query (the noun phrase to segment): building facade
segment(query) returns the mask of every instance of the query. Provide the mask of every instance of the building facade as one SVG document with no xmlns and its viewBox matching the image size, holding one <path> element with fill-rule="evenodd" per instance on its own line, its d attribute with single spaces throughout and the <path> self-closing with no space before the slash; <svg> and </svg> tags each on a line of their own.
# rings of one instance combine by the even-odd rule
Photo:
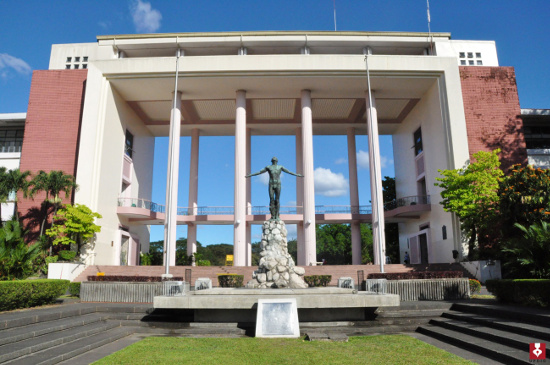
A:
<svg viewBox="0 0 550 365">
<path fill-rule="evenodd" d="M 103 227 L 86 259 L 88 264 L 138 265 L 140 252 L 148 251 L 150 225 L 164 225 L 170 241 L 170 262 L 174 265 L 175 223 L 188 225 L 188 254 L 195 251 L 197 225 L 225 224 L 234 226 L 234 265 L 251 265 L 251 226 L 270 218 L 267 207 L 255 207 L 250 197 L 250 147 L 252 135 L 290 135 L 296 138 L 296 171 L 306 177 L 297 181 L 297 205 L 281 210 L 281 220 L 298 225 L 298 265 L 316 265 L 315 224 L 340 223 L 351 224 L 353 264 L 361 263 L 360 222 L 372 222 L 375 239 L 375 264 L 384 259 L 383 222 L 399 222 L 401 259 L 409 251 L 412 263 L 446 263 L 463 258 L 465 253 L 457 217 L 442 210 L 439 188 L 434 186 L 439 170 L 464 167 L 474 152 L 502 148 L 504 166 L 527 161 L 521 115 L 513 67 L 500 67 L 494 41 L 453 41 L 447 33 L 321 32 L 245 32 L 99 36 L 95 43 L 53 45 L 49 69 L 33 73 L 21 163 L 21 170 L 61 170 L 75 175 L 79 186 L 73 201 L 86 205 L 103 216 L 98 223 Z M 334 209 L 315 207 L 312 135 L 347 135 L 350 191 L 350 206 Z M 199 140 L 209 136 L 235 136 L 235 202 L 232 208 L 203 207 L 198 200 Z M 171 157 L 167 191 L 167 207 L 151 201 L 155 136 L 171 136 Z M 378 135 L 392 135 L 397 195 L 396 202 L 382 202 L 379 169 Z M 355 136 L 369 134 L 371 186 L 358 186 Z M 185 160 L 190 172 L 188 207 L 177 207 L 178 159 Z M 372 206 L 359 206 L 358 192 L 363 189 L 371 190 Z M 191 136 L 191 151 L 179 151 L 179 136 Z M 19 206 L 23 213 L 34 205 L 30 200 Z"/>
</svg>

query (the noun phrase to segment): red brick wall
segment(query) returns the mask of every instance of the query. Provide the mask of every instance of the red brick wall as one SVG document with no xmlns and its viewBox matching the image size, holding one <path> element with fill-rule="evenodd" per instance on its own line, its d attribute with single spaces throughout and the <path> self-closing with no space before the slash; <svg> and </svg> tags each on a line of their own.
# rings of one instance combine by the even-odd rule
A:
<svg viewBox="0 0 550 365">
<path fill-rule="evenodd" d="M 21 157 L 20 171 L 30 171 L 34 175 L 41 170 L 48 172 L 52 170 L 61 170 L 76 177 L 77 159 L 79 144 L 79 136 L 87 70 L 45 70 L 33 72 Z M 46 194 L 42 193 L 33 200 L 23 199 L 20 195 L 18 210 L 23 217 L 31 207 L 39 207 Z M 63 203 L 71 203 L 71 197 L 65 199 Z"/>
<path fill-rule="evenodd" d="M 497 148 L 501 148 L 501 166 L 506 173 L 509 166 L 516 163 L 526 164 L 527 160 L 522 120 L 518 117 L 521 113 L 517 89 L 515 74 L 513 67 L 463 67 L 459 67 L 461 80 L 470 156 L 480 150 L 491 151 Z"/>
</svg>

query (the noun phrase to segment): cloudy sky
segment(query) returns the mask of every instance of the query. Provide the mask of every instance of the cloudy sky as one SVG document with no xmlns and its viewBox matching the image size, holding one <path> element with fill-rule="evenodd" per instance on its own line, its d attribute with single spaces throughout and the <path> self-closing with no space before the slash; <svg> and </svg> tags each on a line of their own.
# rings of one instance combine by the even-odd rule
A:
<svg viewBox="0 0 550 365">
<path fill-rule="evenodd" d="M 169 1 L 123 0 L 83 0 L 77 1 L 1 0 L 0 8 L 0 113 L 26 112 L 33 70 L 48 69 L 51 44 L 96 42 L 96 35 L 144 33 L 238 31 L 261 30 L 335 30 L 334 7 L 336 5 L 336 29 L 341 30 L 374 31 L 403 31 L 424 32 L 428 30 L 426 0 L 373 0 L 367 1 L 345 0 L 274 0 L 270 1 L 236 0 Z M 496 40 L 500 66 L 515 66 L 521 106 L 525 108 L 550 108 L 549 26 L 550 1 L 546 0 L 472 0 L 452 1 L 430 0 L 431 30 L 435 32 L 450 32 L 453 39 Z M 199 177 L 199 206 L 233 206 L 233 157 L 234 141 L 229 137 L 201 138 Z M 316 205 L 349 205 L 348 171 L 346 137 L 316 136 L 314 140 Z M 279 158 L 279 163 L 295 172 L 294 137 L 253 137 L 252 142 L 252 170 L 257 171 L 269 164 L 273 154 Z M 164 204 L 167 147 L 166 138 L 158 138 L 155 152 L 154 201 Z M 368 205 L 370 200 L 368 169 L 367 137 L 357 136 L 357 159 L 359 167 L 360 205 Z M 190 140 L 182 137 L 179 200 L 179 206 L 187 206 Z M 232 241 L 231 227 L 208 227 L 199 228 L 199 241 L 208 244 Z M 390 136 L 381 136 L 383 175 L 393 176 L 393 156 Z M 267 205 L 267 182 L 264 175 L 252 180 L 253 205 Z M 282 205 L 295 205 L 295 177 L 286 174 L 283 180 Z M 152 240 L 162 238 L 162 229 L 152 229 Z M 180 227 L 177 235 L 186 236 L 186 227 Z"/>
</svg>

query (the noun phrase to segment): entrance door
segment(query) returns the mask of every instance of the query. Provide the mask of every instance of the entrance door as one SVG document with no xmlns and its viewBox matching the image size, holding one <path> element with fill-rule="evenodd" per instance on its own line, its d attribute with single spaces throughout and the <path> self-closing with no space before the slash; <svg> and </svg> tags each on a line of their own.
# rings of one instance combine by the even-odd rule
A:
<svg viewBox="0 0 550 365">
<path fill-rule="evenodd" d="M 128 258 L 130 242 L 130 237 L 122 234 L 121 238 L 120 259 L 120 266 L 127 266 L 128 264 Z"/>
<path fill-rule="evenodd" d="M 416 233 L 408 238 L 410 254 L 410 264 L 429 264 L 429 249 L 428 251 L 429 243 L 429 230 L 425 229 Z"/>
</svg>

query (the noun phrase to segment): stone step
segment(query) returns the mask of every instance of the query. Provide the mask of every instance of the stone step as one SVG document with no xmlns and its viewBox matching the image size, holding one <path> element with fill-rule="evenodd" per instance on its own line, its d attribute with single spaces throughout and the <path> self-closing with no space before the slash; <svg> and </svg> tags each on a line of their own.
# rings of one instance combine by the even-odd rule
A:
<svg viewBox="0 0 550 365">
<path fill-rule="evenodd" d="M 97 333 L 101 333 L 112 328 L 120 326 L 115 322 L 105 322 L 103 321 L 89 324 L 47 334 L 48 335 L 39 336 L 16 342 L 7 344 L 0 346 L 0 363 L 27 355 L 49 348 L 53 347 L 73 341 L 76 339 L 89 336 Z"/>
<path fill-rule="evenodd" d="M 7 313 L 3 313 L 0 319 L 0 330 L 3 330 L 37 323 L 50 321 L 93 313 L 96 311 L 94 305 L 70 304 L 46 308 L 27 310 L 18 310 Z"/>
<path fill-rule="evenodd" d="M 529 356 L 527 343 L 524 351 L 485 339 L 481 339 L 470 335 L 445 328 L 436 326 L 421 326 L 416 330 L 423 334 L 454 345 L 459 347 L 482 355 L 501 362 L 505 364 L 529 364 Z"/>
<path fill-rule="evenodd" d="M 108 316 L 92 313 L 79 316 L 69 317 L 52 321 L 45 321 L 19 327 L 16 327 L 0 331 L 0 345 L 4 345 L 20 341 L 35 337 L 42 336 L 54 332 L 66 330 L 74 327 L 86 325 L 106 320 Z"/>
<path fill-rule="evenodd" d="M 439 318 L 429 321 L 430 324 L 467 334 L 472 336 L 498 343 L 521 350 L 525 350 L 529 343 L 536 342 L 544 342 L 544 340 L 539 337 L 533 336 L 527 336 L 517 333 L 513 329 L 507 330 L 502 330 L 469 322 L 465 322 L 452 319 Z"/>
<path fill-rule="evenodd" d="M 87 352 L 91 350 L 102 346 L 127 336 L 133 333 L 136 329 L 129 327 L 117 327 L 108 330 L 104 330 L 98 333 L 91 333 L 84 337 L 81 337 L 70 342 L 63 343 L 62 345 L 48 348 L 42 351 L 33 353 L 6 363 L 12 365 L 39 365 L 56 364 Z"/>
<path fill-rule="evenodd" d="M 545 325 L 536 325 L 510 319 L 500 318 L 485 315 L 464 313 L 451 312 L 442 313 L 444 318 L 471 323 L 477 326 L 484 326 L 499 330 L 506 331 L 542 339 L 546 341 L 550 341 L 550 328 Z"/>
<path fill-rule="evenodd" d="M 491 316 L 492 317 L 497 317 L 529 323 L 537 325 L 544 325 L 550 327 L 550 313 L 548 310 L 526 307 L 518 307 L 499 305 L 482 304 L 484 305 L 477 304 L 457 303 L 451 307 L 452 310 L 469 313 Z"/>
</svg>

